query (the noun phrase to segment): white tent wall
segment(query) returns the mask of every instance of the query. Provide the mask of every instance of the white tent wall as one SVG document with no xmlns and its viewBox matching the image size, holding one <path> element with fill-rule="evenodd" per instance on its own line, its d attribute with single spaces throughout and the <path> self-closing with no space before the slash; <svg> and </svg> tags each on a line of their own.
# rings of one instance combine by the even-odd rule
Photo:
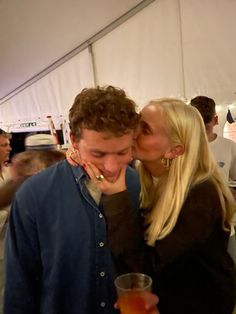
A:
<svg viewBox="0 0 236 314">
<path fill-rule="evenodd" d="M 137 6 L 143 7 L 142 2 L 147 2 L 147 0 L 59 0 L 42 0 L 38 1 L 26 0 L 0 0 L 0 102 L 6 100 L 5 97 L 12 96 L 19 88 L 45 69 L 49 67 L 53 64 L 85 42 L 95 34 L 99 32 L 108 25 Z"/>
<path fill-rule="evenodd" d="M 93 50 L 97 83 L 101 85 L 110 84 L 124 88 L 128 93 L 137 103 L 141 108 L 149 99 L 167 96 L 174 96 L 179 97 L 183 96 L 182 62 L 181 57 L 181 44 L 180 39 L 177 1 L 170 0 L 160 0 L 154 2 L 113 31 L 98 41 L 93 46 Z"/>
<path fill-rule="evenodd" d="M 183 56 L 185 76 L 186 96 L 188 98 L 200 94 L 212 96 L 218 104 L 226 104 L 231 103 L 235 100 L 236 84 L 236 65 L 235 61 L 236 49 L 235 41 L 236 19 L 236 1 L 228 0 L 213 0 L 201 1 L 187 0 L 189 1 L 181 0 L 181 13 L 183 45 L 184 56 Z"/>
<path fill-rule="evenodd" d="M 83 51 L 29 87 L 0 105 L 0 127 L 17 130 L 22 123 L 37 120 L 38 126 L 44 128 L 47 122 L 45 117 L 50 114 L 55 120 L 60 121 L 60 116 L 67 117 L 69 107 L 78 91 L 85 87 L 92 86 L 96 84 L 102 85 L 111 84 L 125 89 L 129 96 L 135 100 L 140 108 L 150 99 L 168 96 L 181 98 L 187 100 L 198 95 L 204 95 L 214 98 L 217 104 L 220 120 L 219 133 L 223 132 L 227 108 L 231 104 L 232 115 L 236 116 L 235 90 L 236 74 L 236 64 L 234 60 L 236 53 L 235 35 L 236 23 L 236 0 L 156 0 L 147 6 L 107 34 L 92 44 L 93 61 L 88 47 Z"/>
<path fill-rule="evenodd" d="M 64 119 L 67 119 L 69 109 L 76 95 L 82 88 L 94 86 L 94 82 L 93 69 L 91 55 L 88 48 L 87 48 L 36 82 L 4 103 L 0 107 L 0 117 L 2 117 L 2 121 L 0 121 L 0 127 L 9 131 L 17 132 L 21 132 L 39 130 L 49 130 L 47 116 L 51 116 L 56 127 L 58 128 Z M 27 122 L 32 122 L 28 124 Z"/>
<path fill-rule="evenodd" d="M 146 101 L 155 98 L 167 96 L 178 97 L 188 100 L 197 95 L 205 95 L 213 98 L 220 107 L 216 108 L 220 116 L 218 132 L 222 133 L 228 106 L 235 101 L 236 64 L 234 60 L 236 53 L 235 37 L 236 21 L 236 1 L 228 0 L 160 0 L 154 2 L 133 17 L 98 41 L 93 46 L 97 83 L 102 85 L 107 83 L 123 87 L 135 99 L 141 108 Z"/>
</svg>

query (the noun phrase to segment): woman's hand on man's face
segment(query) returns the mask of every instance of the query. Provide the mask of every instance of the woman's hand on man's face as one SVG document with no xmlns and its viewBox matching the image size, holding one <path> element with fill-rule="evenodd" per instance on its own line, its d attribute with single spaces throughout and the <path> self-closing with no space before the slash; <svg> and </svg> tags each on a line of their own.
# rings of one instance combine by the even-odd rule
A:
<svg viewBox="0 0 236 314">
<path fill-rule="evenodd" d="M 122 167 L 118 177 L 117 177 L 115 181 L 109 181 L 102 173 L 93 163 L 89 162 L 83 162 L 83 167 L 89 176 L 90 178 L 101 192 L 106 195 L 110 195 L 121 192 L 125 190 L 126 190 L 126 183 L 125 179 L 126 169 L 126 165 Z"/>
</svg>

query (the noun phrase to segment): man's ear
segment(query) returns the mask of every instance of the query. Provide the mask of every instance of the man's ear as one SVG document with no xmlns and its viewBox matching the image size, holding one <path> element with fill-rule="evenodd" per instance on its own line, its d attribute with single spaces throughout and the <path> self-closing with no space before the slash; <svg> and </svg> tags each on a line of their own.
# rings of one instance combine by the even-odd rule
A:
<svg viewBox="0 0 236 314">
<path fill-rule="evenodd" d="M 171 149 L 170 151 L 166 153 L 164 157 L 168 159 L 173 159 L 178 157 L 179 156 L 183 155 L 185 151 L 185 149 L 184 145 L 180 144 L 178 145 L 177 145 L 172 148 Z"/>
<path fill-rule="evenodd" d="M 78 149 L 78 140 L 76 140 L 76 135 L 75 137 L 74 133 L 70 132 L 70 137 L 71 143 L 73 148 Z"/>
<path fill-rule="evenodd" d="M 214 126 L 219 124 L 218 117 L 218 115 L 215 115 L 213 119 L 214 121 Z"/>
</svg>

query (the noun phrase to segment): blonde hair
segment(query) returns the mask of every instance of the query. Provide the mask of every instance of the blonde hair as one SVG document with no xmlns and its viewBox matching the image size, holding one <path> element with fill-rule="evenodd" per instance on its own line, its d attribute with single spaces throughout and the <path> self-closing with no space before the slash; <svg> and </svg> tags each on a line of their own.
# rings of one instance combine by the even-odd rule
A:
<svg viewBox="0 0 236 314">
<path fill-rule="evenodd" d="M 216 187 L 222 207 L 222 225 L 223 229 L 228 230 L 235 207 L 235 203 L 231 192 L 219 171 L 215 160 L 209 149 L 208 141 L 206 136 L 205 127 L 202 118 L 197 109 L 194 108 L 177 99 L 168 98 L 164 98 L 159 100 L 153 100 L 148 104 L 162 109 L 163 117 L 167 130 L 169 130 L 169 138 L 174 145 L 184 145 L 185 151 L 183 155 L 179 156 L 171 161 L 171 165 L 168 172 L 159 178 L 158 184 L 154 185 L 152 177 L 143 166 L 141 162 L 138 167 L 140 175 L 141 183 L 141 203 L 142 207 L 151 209 L 146 216 L 146 221 L 149 226 L 147 230 L 147 241 L 149 245 L 153 245 L 157 239 L 162 239 L 172 231 L 175 226 L 185 199 L 191 187 L 199 183 L 210 179 Z"/>
</svg>

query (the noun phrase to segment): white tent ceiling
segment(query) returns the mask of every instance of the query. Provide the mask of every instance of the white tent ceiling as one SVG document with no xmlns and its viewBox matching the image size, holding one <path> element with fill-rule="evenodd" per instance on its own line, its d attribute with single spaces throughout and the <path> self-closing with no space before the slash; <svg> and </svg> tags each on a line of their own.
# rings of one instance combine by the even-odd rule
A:
<svg viewBox="0 0 236 314">
<path fill-rule="evenodd" d="M 57 119 L 65 118 L 69 108 L 76 94 L 84 87 L 93 86 L 94 82 L 99 85 L 110 84 L 124 88 L 141 108 L 149 99 L 167 96 L 189 99 L 197 95 L 204 95 L 214 98 L 218 106 L 222 104 L 220 124 L 223 130 L 228 105 L 236 118 L 236 65 L 235 61 L 236 51 L 236 0 L 118 0 L 45 0 L 35 3 L 30 0 L 0 0 L 0 127 L 15 129 L 17 124 L 29 121 L 45 121 L 45 116 L 52 115 Z M 103 31 L 108 26 L 109 32 Z M 35 76 L 35 81 L 30 79 Z"/>
<path fill-rule="evenodd" d="M 38 1 L 30 0 L 0 0 L 0 99 L 7 95 L 40 72 L 71 51 L 80 45 L 85 41 L 131 9 L 143 1 L 137 0 L 42 0 Z"/>
</svg>

